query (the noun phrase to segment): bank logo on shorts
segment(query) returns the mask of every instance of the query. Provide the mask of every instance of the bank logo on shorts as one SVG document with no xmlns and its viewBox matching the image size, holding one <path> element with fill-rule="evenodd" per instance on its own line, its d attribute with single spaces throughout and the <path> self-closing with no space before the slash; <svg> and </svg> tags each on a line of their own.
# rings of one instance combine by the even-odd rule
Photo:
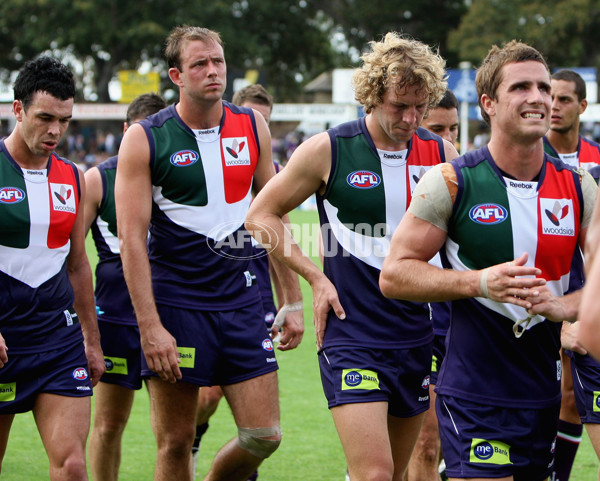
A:
<svg viewBox="0 0 600 481">
<path fill-rule="evenodd" d="M 510 446 L 507 444 L 500 441 L 488 440 L 473 438 L 470 453 L 470 462 L 500 465 L 504 465 L 513 464 L 510 460 Z"/>
<path fill-rule="evenodd" d="M 594 391 L 593 394 L 593 412 L 600 412 L 600 391 Z"/>
<path fill-rule="evenodd" d="M 195 365 L 195 348 L 181 347 L 177 347 L 177 349 L 180 361 L 179 368 L 193 368 Z"/>
<path fill-rule="evenodd" d="M 184 167 L 192 165 L 199 160 L 199 154 L 192 150 L 182 150 L 172 154 L 170 158 L 170 163 L 177 167 Z"/>
<path fill-rule="evenodd" d="M 540 208 L 542 215 L 542 233 L 547 235 L 570 236 L 575 236 L 575 223 L 572 199 L 554 199 L 540 198 Z"/>
<path fill-rule="evenodd" d="M 359 170 L 350 173 L 347 177 L 347 183 L 352 187 L 359 189 L 370 189 L 376 187 L 381 183 L 381 179 L 378 174 L 371 171 L 365 170 Z"/>
<path fill-rule="evenodd" d="M 16 397 L 16 381 L 11 383 L 4 383 L 0 384 L 0 402 L 7 402 L 14 401 Z"/>
<path fill-rule="evenodd" d="M 222 143 L 225 165 L 226 167 L 235 166 L 246 166 L 251 165 L 250 155 L 248 147 L 248 142 L 246 137 L 233 137 L 229 138 L 222 138 Z"/>
<path fill-rule="evenodd" d="M 76 207 L 74 189 L 72 185 L 66 184 L 49 183 L 51 195 L 53 210 L 56 211 L 66 212 L 76 214 Z"/>
<path fill-rule="evenodd" d="M 379 390 L 379 383 L 378 374 L 374 371 L 362 369 L 344 369 L 342 372 L 342 391 L 347 390 L 353 390 L 357 389 L 364 390 Z"/>
<path fill-rule="evenodd" d="M 87 371 L 84 367 L 75 368 L 72 374 L 73 378 L 77 380 L 82 381 L 86 380 L 88 377 L 88 373 Z"/>
<path fill-rule="evenodd" d="M 469 216 L 471 220 L 479 224 L 488 225 L 494 225 L 503 222 L 507 217 L 507 209 L 501 205 L 494 203 L 487 203 L 483 204 L 479 204 L 472 207 L 469 212 Z"/>
<path fill-rule="evenodd" d="M 25 195 L 24 191 L 18 188 L 14 187 L 4 187 L 0 189 L 0 203 L 7 204 L 15 204 L 20 202 L 25 199 Z"/>
<path fill-rule="evenodd" d="M 111 357 L 105 356 L 104 361 L 105 365 L 107 374 L 112 374 L 127 375 L 128 373 L 127 358 Z"/>
</svg>

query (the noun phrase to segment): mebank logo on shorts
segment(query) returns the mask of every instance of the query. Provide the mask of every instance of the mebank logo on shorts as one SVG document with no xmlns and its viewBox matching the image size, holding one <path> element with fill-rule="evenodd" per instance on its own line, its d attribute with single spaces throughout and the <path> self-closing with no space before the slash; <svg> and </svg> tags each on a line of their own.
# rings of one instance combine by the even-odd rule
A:
<svg viewBox="0 0 600 481">
<path fill-rule="evenodd" d="M 76 214 L 76 210 L 74 190 L 73 186 L 68 184 L 61 184 L 49 183 L 53 208 L 53 210 Z"/>
<path fill-rule="evenodd" d="M 195 365 L 195 348 L 177 347 L 178 352 L 180 361 L 179 368 L 193 368 Z"/>
<path fill-rule="evenodd" d="M 16 381 L 11 383 L 4 383 L 0 384 L 0 402 L 5 402 L 14 401 L 16 397 Z"/>
<path fill-rule="evenodd" d="M 222 146 L 225 164 L 228 167 L 234 166 L 251 165 L 250 156 L 248 146 L 248 142 L 246 137 L 232 137 L 230 138 L 222 138 Z"/>
<path fill-rule="evenodd" d="M 364 390 L 379 390 L 379 383 L 378 374 L 374 371 L 362 369 L 342 369 L 342 391 L 359 389 Z"/>
<path fill-rule="evenodd" d="M 600 412 L 600 391 L 594 391 L 593 394 L 593 412 Z"/>
<path fill-rule="evenodd" d="M 104 361 L 106 369 L 106 373 L 112 374 L 127 375 L 128 371 L 127 359 L 118 357 L 111 357 L 105 356 Z"/>
<path fill-rule="evenodd" d="M 510 460 L 510 446 L 507 444 L 500 441 L 488 440 L 473 438 L 472 441 L 470 456 L 470 462 L 501 465 L 513 464 Z"/>
<path fill-rule="evenodd" d="M 572 199 L 552 199 L 540 198 L 540 208 L 542 219 L 542 233 L 547 235 L 570 236 L 575 236 L 575 229 L 574 212 Z"/>
</svg>

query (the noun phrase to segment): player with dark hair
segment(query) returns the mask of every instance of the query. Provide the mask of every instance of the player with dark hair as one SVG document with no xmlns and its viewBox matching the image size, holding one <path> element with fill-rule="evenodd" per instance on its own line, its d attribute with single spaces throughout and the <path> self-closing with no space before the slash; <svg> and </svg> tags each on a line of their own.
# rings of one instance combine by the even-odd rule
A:
<svg viewBox="0 0 600 481">
<path fill-rule="evenodd" d="M 65 132 L 72 117 L 75 88 L 74 75 L 65 65 L 50 57 L 40 57 L 23 65 L 15 81 L 13 109 L 17 125 L 8 137 L 0 141 L 0 282 L 2 297 L 0 316 L 0 461 L 4 456 L 11 426 L 16 413 L 32 411 L 49 460 L 49 479 L 54 480 L 87 480 L 85 448 L 90 422 L 90 396 L 104 369 L 95 312 L 91 271 L 85 248 L 83 203 L 85 199 L 85 183 L 83 175 L 73 163 L 58 156 L 54 151 Z"/>
</svg>

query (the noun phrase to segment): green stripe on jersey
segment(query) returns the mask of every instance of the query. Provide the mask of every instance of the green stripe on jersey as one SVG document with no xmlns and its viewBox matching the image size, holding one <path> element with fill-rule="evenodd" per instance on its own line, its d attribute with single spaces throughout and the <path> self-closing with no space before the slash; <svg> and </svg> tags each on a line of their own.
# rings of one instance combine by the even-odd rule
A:
<svg viewBox="0 0 600 481">
<path fill-rule="evenodd" d="M 197 142 L 194 135 L 182 128 L 175 118 L 167 120 L 161 127 L 155 127 L 151 128 L 154 139 L 154 145 L 156 149 L 155 165 L 152 171 L 152 177 L 153 185 L 161 186 L 163 197 L 177 204 L 192 206 L 205 206 L 208 202 L 205 173 Z M 170 161 L 171 157 L 179 152 L 193 151 L 199 158 L 194 164 L 184 166 L 175 166 Z M 190 179 L 195 179 L 195 189 L 189 189 Z"/>
<path fill-rule="evenodd" d="M 113 236 L 117 237 L 117 226 L 115 202 L 115 196 L 110 194 L 114 192 L 116 173 L 116 168 L 114 169 L 105 169 L 104 171 L 106 183 L 106 191 L 107 193 L 104 198 L 98 213 L 101 219 L 105 221 L 107 224 L 108 229 Z"/>
<path fill-rule="evenodd" d="M 384 183 L 380 160 L 362 134 L 351 138 L 337 137 L 337 163 L 326 197 L 329 202 L 339 209 L 338 219 L 351 230 L 363 231 L 366 226 L 370 227 L 369 232 L 378 232 L 374 227 L 386 223 L 386 212 Z M 367 171 L 372 172 L 379 176 L 380 182 L 375 188 L 361 189 L 351 186 L 347 181 L 349 174 L 360 171 Z M 357 229 L 359 225 L 363 227 Z"/>
<path fill-rule="evenodd" d="M 14 166 L 5 156 L 0 154 L 0 245 L 15 248 L 25 248 L 29 247 L 31 222 L 25 181 L 22 173 L 17 171 Z"/>
<path fill-rule="evenodd" d="M 510 260 L 514 258 L 514 253 L 512 231 L 512 224 L 506 187 L 488 162 L 482 162 L 473 167 L 463 167 L 462 171 L 464 182 L 462 197 L 456 211 L 453 215 L 449 229 L 449 237 L 460 246 L 458 254 L 461 261 L 470 269 L 479 269 Z M 495 248 L 489 249 L 490 239 L 494 239 Z"/>
</svg>

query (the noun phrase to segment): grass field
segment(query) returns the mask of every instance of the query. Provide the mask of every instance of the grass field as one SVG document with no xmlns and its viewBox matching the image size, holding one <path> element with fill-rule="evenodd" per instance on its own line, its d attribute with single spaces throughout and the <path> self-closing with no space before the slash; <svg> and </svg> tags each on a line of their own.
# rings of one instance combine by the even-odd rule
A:
<svg viewBox="0 0 600 481">
<path fill-rule="evenodd" d="M 284 439 L 278 451 L 261 466 L 259 481 L 343 481 L 345 474 L 345 460 L 322 392 L 317 362 L 311 308 L 312 299 L 310 289 L 305 281 L 301 280 L 304 297 L 304 308 L 306 331 L 302 345 L 296 350 L 278 354 L 280 391 L 281 419 Z M 31 414 L 16 415 L 2 469 L 1 481 L 48 480 L 48 463 Z M 152 480 L 156 449 L 149 421 L 149 406 L 147 392 L 143 389 L 137 393 L 130 421 L 124 433 L 120 481 Z M 196 479 L 202 479 L 216 451 L 227 441 L 236 435 L 236 430 L 227 405 L 224 401 L 211 420 L 210 427 L 203 440 Z M 571 481 L 591 481 L 597 479 L 598 462 L 588 439 L 585 434 L 571 476 Z M 308 225 L 316 222 L 315 212 L 295 211 L 291 217 L 293 223 Z M 91 262 L 95 264 L 95 252 L 92 244 L 88 242 Z M 312 252 L 312 246 L 303 246 L 307 252 Z M 174 399 L 172 409 L 178 409 Z"/>
</svg>

